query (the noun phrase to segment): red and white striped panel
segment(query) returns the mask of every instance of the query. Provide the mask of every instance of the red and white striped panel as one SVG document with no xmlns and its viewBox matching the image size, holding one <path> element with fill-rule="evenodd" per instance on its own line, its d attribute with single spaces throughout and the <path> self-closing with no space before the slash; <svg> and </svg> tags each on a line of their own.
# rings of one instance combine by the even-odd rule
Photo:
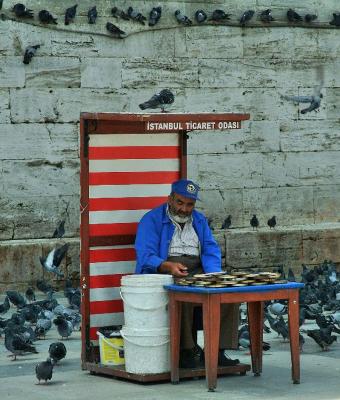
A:
<svg viewBox="0 0 340 400">
<path fill-rule="evenodd" d="M 139 221 L 144 214 L 152 208 L 165 202 L 170 191 L 172 182 L 180 177 L 180 157 L 179 136 L 175 134 L 113 134 L 97 135 L 90 135 L 89 150 L 89 236 L 134 235 Z M 90 340 L 96 340 L 98 327 L 123 324 L 123 307 L 119 292 L 121 276 L 135 272 L 135 254 L 133 244 L 126 246 L 96 247 L 90 248 Z"/>
<path fill-rule="evenodd" d="M 120 295 L 120 281 L 122 276 L 133 273 L 135 268 L 135 252 L 133 244 L 125 246 L 116 246 L 94 247 L 90 248 L 89 253 L 90 293 L 90 340 L 97 340 L 96 330 L 100 327 L 112 325 L 122 325 L 124 321 L 123 314 L 123 307 Z"/>
</svg>

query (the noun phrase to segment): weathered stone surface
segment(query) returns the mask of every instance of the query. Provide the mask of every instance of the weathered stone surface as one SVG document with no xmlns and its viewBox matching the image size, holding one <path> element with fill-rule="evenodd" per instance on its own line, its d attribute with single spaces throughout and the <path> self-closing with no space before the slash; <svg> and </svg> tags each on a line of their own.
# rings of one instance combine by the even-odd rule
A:
<svg viewBox="0 0 340 400">
<path fill-rule="evenodd" d="M 125 88 L 139 88 L 156 86 L 159 87 L 167 87 L 170 85 L 173 87 L 180 87 L 184 85 L 187 87 L 198 87 L 198 64 L 197 60 L 185 59 L 174 59 L 159 58 L 155 59 L 136 59 L 123 61 L 122 68 L 122 86 Z"/>
<path fill-rule="evenodd" d="M 200 89 L 185 89 L 184 112 L 224 112 L 249 113 L 252 120 L 266 120 L 289 119 L 297 118 L 298 111 L 292 102 L 282 101 L 280 95 L 276 89 L 248 88 L 236 88 L 220 89 L 208 88 L 203 91 Z"/>
<path fill-rule="evenodd" d="M 26 290 L 29 284 L 37 291 L 36 286 L 37 279 L 43 279 L 60 289 L 63 287 L 63 280 L 57 280 L 54 275 L 44 270 L 41 265 L 39 260 L 39 256 L 46 256 L 51 249 L 55 246 L 59 246 L 67 242 L 69 245 L 69 249 L 64 259 L 61 264 L 61 269 L 65 275 L 71 278 L 79 278 L 79 240 L 69 238 L 60 242 L 54 239 L 42 240 L 29 240 L 21 241 L 17 240 L 5 241 L 0 241 L 0 256 L 1 260 L 0 277 L 0 289 L 6 290 L 13 289 Z"/>
<path fill-rule="evenodd" d="M 288 186 L 299 186 L 340 184 L 340 160 L 338 152 L 326 151 L 320 153 L 314 152 L 263 154 L 263 186 L 267 187 Z"/>
<path fill-rule="evenodd" d="M 73 124 L 37 124 L 32 123 L 28 124 L 4 124 L 0 131 L 0 159 L 5 160 L 24 160 L 44 158 L 48 160 L 58 159 L 61 160 L 78 158 L 78 145 L 79 129 L 77 125 Z"/>
<path fill-rule="evenodd" d="M 3 182 L 7 196 L 40 196 L 47 189 L 49 196 L 72 195 L 79 193 L 79 160 L 73 160 L 56 159 L 49 160 L 43 158 L 32 160 L 13 160 L 3 161 L 2 166 L 2 170 L 0 178 Z M 15 180 L 13 178 L 15 173 Z"/>
<path fill-rule="evenodd" d="M 57 196 L 37 195 L 30 195 L 19 193 L 11 195 L 2 195 L 0 201 L 1 210 L 0 229 L 0 240 L 21 239 L 29 238 L 30 239 L 50 238 L 52 235 L 59 221 L 64 219 L 66 220 L 65 227 L 65 237 L 75 237 L 79 236 L 79 194 L 69 195 L 62 194 L 62 187 L 60 187 L 61 194 Z"/>
<path fill-rule="evenodd" d="M 125 111 L 128 103 L 128 99 L 125 92 L 117 92 L 111 89 L 41 89 L 29 88 L 31 89 L 11 90 L 11 117 L 13 122 L 60 122 L 64 123 L 73 122 L 79 122 L 80 112 L 116 112 Z"/>
<path fill-rule="evenodd" d="M 0 124 L 3 124 L 10 123 L 10 109 L 9 100 L 10 98 L 8 89 L 3 89 L 1 90 L 0 91 Z"/>
<path fill-rule="evenodd" d="M 221 190 L 249 187 L 259 187 L 262 183 L 262 158 L 257 154 L 250 153 L 248 154 L 208 155 L 204 154 L 199 156 L 193 156 L 188 159 L 188 174 L 195 181 L 199 182 L 201 189 L 223 189 Z"/>
<path fill-rule="evenodd" d="M 299 224 L 310 224 L 314 223 L 313 187 L 284 187 L 263 188 L 244 189 L 243 194 L 243 209 L 244 215 L 243 226 L 250 227 L 250 220 L 253 214 L 257 215 L 261 227 L 267 227 L 267 220 L 275 214 L 277 222 L 277 226 L 281 227 Z"/>
<path fill-rule="evenodd" d="M 307 232 L 303 232 L 302 240 L 303 250 L 303 263 L 310 263 L 317 264 L 322 262 L 326 259 L 330 259 L 339 264 L 340 256 L 340 246 L 339 248 L 340 234 L 339 229 L 329 230 L 326 228 L 323 230 L 314 230 Z"/>
<path fill-rule="evenodd" d="M 76 87 L 80 87 L 80 61 L 78 58 L 68 57 L 35 57 L 25 69 L 26 87 L 40 87 L 44 88 L 55 87 L 66 87 L 71 88 Z M 38 54 L 39 48 L 37 52 Z"/>
<path fill-rule="evenodd" d="M 242 57 L 243 52 L 242 39 L 240 35 L 240 30 L 236 28 L 217 26 L 203 26 L 201 27 L 194 27 L 175 31 L 175 57 L 190 57 L 188 58 L 199 57 L 200 59 L 211 58 L 215 59 L 218 58 L 230 59 Z M 201 9 L 205 9 L 204 4 Z"/>
<path fill-rule="evenodd" d="M 244 268 L 252 266 L 265 267 L 274 266 L 279 264 L 288 265 L 292 262 L 295 263 L 302 259 L 302 234 L 300 231 L 290 232 L 269 231 L 269 230 L 252 231 L 246 230 L 242 231 L 238 230 L 238 232 L 234 232 L 230 231 L 226 232 L 226 266 L 236 268 Z"/>
<path fill-rule="evenodd" d="M 16 88 L 23 87 L 25 83 L 25 74 L 24 65 L 22 61 L 22 57 L 5 56 L 0 58 L 0 88 Z"/>
<path fill-rule="evenodd" d="M 328 88 L 327 91 L 327 103 L 326 110 L 327 118 L 330 119 L 338 120 L 339 118 L 339 114 L 340 96 L 340 92 L 339 88 Z"/>
<path fill-rule="evenodd" d="M 303 121 L 284 121 L 280 123 L 280 147 L 282 152 L 302 152 L 307 150 L 310 151 L 340 151 L 340 121 L 314 121 L 312 124 L 308 121 Z"/>
<path fill-rule="evenodd" d="M 313 200 L 315 211 L 315 222 L 340 222 L 340 216 L 339 212 L 340 206 L 340 185 L 324 185 L 320 186 L 313 186 Z"/>
<path fill-rule="evenodd" d="M 122 84 L 121 69 L 122 71 L 122 62 L 120 59 L 104 58 L 81 58 L 81 88 L 121 88 Z"/>
<path fill-rule="evenodd" d="M 238 130 L 214 131 L 193 131 L 188 134 L 188 154 L 214 154 L 237 153 L 247 153 L 258 152 L 262 153 L 279 151 L 280 147 L 279 138 L 279 121 L 247 121 L 242 121 L 242 128 Z"/>
<path fill-rule="evenodd" d="M 243 227 L 243 189 L 226 190 L 220 189 L 218 190 L 201 190 L 200 195 L 201 201 L 197 203 L 197 209 L 202 211 L 206 215 L 208 219 L 211 219 L 211 224 L 214 229 L 214 234 L 217 234 L 221 228 L 223 222 L 228 215 L 232 213 L 232 228 Z"/>
</svg>

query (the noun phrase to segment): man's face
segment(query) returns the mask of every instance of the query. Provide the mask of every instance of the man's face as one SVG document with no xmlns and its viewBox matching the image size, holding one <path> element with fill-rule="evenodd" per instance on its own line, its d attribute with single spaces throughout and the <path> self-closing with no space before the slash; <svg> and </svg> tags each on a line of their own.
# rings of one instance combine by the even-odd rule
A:
<svg viewBox="0 0 340 400">
<path fill-rule="evenodd" d="M 195 206 L 195 202 L 196 202 L 194 199 L 188 198 L 176 193 L 174 193 L 168 196 L 168 202 L 170 211 L 173 216 L 177 216 L 181 218 L 187 219 L 191 215 L 193 210 Z"/>
</svg>

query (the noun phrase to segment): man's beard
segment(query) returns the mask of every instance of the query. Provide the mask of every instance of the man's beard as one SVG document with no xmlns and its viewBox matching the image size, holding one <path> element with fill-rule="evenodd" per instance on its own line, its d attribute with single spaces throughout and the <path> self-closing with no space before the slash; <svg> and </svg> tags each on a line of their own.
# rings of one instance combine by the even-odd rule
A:
<svg viewBox="0 0 340 400">
<path fill-rule="evenodd" d="M 177 214 L 178 215 L 174 214 L 171 214 L 173 219 L 178 223 L 185 223 L 190 219 L 190 215 L 188 216 L 181 216 Z"/>
<path fill-rule="evenodd" d="M 190 220 L 191 215 L 179 215 L 169 204 L 169 210 L 172 217 L 177 223 L 185 223 Z"/>
</svg>

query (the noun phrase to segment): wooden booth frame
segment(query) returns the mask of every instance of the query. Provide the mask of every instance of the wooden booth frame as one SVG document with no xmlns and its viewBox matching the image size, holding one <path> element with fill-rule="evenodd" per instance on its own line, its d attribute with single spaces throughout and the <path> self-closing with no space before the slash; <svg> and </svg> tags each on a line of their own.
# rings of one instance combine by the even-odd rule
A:
<svg viewBox="0 0 340 400">
<path fill-rule="evenodd" d="M 146 382 L 164 380 L 170 380 L 170 372 L 161 374 L 131 374 L 126 372 L 124 368 L 100 365 L 99 348 L 91 336 L 90 320 L 91 316 L 90 297 L 90 248 L 98 246 L 133 245 L 135 238 L 135 233 L 125 231 L 102 235 L 90 233 L 90 212 L 89 208 L 90 198 L 89 166 L 90 140 L 91 135 L 136 134 L 177 134 L 179 151 L 178 157 L 179 161 L 178 179 L 187 177 L 187 132 L 193 130 L 225 130 L 241 128 L 241 121 L 249 119 L 249 114 L 216 113 L 186 114 L 163 113 L 147 114 L 113 113 L 82 113 L 80 119 L 80 183 L 81 187 L 80 208 L 81 264 L 81 294 L 82 298 L 81 307 L 82 320 L 81 345 L 81 361 L 83 370 L 88 370 L 92 373 L 104 374 L 124 378 L 138 382 Z M 204 369 L 197 371 L 180 371 L 181 377 L 198 376 L 204 376 Z M 245 369 L 235 369 L 239 373 L 245 373 Z M 223 369 L 217 372 L 223 374 Z"/>
</svg>

